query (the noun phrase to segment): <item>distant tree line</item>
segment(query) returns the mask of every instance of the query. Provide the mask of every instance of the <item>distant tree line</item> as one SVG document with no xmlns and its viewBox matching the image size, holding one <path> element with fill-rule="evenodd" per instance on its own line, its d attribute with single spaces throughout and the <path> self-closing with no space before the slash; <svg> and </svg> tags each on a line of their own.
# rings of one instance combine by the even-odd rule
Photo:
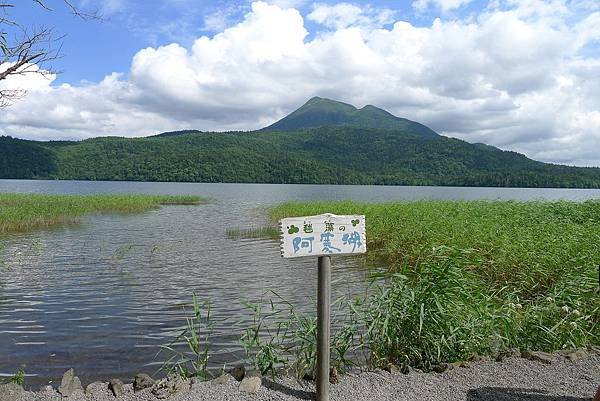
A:
<svg viewBox="0 0 600 401">
<path fill-rule="evenodd" d="M 541 163 L 514 152 L 502 151 L 490 146 L 470 144 L 460 140 L 443 137 L 429 139 L 397 131 L 339 127 L 323 127 L 296 132 L 206 133 L 189 131 L 139 139 L 131 139 L 114 137 L 91 139 L 79 142 L 43 142 L 27 141 L 6 137 L 0 137 L 0 178 L 29 178 L 132 181 L 282 183 L 474 186 L 525 187 L 600 188 L 600 169 L 571 167 Z"/>
</svg>

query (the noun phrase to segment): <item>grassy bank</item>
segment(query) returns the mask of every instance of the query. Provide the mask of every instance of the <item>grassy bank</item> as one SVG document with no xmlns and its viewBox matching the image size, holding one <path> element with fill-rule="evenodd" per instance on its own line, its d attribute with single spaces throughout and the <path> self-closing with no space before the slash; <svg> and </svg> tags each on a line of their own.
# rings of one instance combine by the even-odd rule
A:
<svg viewBox="0 0 600 401">
<path fill-rule="evenodd" d="M 376 364 L 391 362 L 430 369 L 441 362 L 464 360 L 476 354 L 497 356 L 513 348 L 551 351 L 560 349 L 600 345 L 600 293 L 598 289 L 598 266 L 600 262 L 600 202 L 542 202 L 421 201 L 383 204 L 369 204 L 350 202 L 322 203 L 286 203 L 271 210 L 273 219 L 330 212 L 337 214 L 366 214 L 369 264 L 385 267 L 386 273 L 376 281 L 367 298 L 350 303 L 349 330 L 354 331 L 356 347 L 368 351 L 372 362 Z"/>
<path fill-rule="evenodd" d="M 48 195 L 0 193 L 0 233 L 16 231 L 24 231 L 37 228 L 48 227 L 63 224 L 76 223 L 84 214 L 101 213 L 138 213 L 153 209 L 163 205 L 188 204 L 197 204 L 201 199 L 196 196 L 129 195 Z"/>
</svg>

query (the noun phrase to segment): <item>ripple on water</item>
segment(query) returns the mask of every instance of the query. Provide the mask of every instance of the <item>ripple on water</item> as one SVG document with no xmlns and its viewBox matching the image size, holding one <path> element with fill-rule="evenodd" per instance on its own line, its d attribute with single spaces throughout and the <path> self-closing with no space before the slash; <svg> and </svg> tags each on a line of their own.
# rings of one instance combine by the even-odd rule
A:
<svg viewBox="0 0 600 401">
<path fill-rule="evenodd" d="M 258 301 L 270 288 L 305 312 L 314 313 L 316 289 L 316 262 L 312 260 L 284 260 L 280 258 L 278 244 L 269 240 L 229 240 L 226 235 L 227 228 L 258 227 L 266 225 L 265 217 L 257 208 L 290 200 L 349 199 L 368 201 L 426 198 L 452 198 L 469 199 L 492 198 L 528 199 L 535 197 L 583 199 L 587 197 L 600 197 L 600 191 L 528 190 L 342 186 L 126 183 L 0 180 L 0 190 L 47 193 L 121 193 L 196 194 L 213 198 L 211 203 L 198 206 L 171 206 L 137 215 L 95 215 L 84 218 L 80 225 L 3 236 L 0 257 L 0 376 L 11 375 L 24 364 L 30 386 L 58 380 L 64 371 L 71 367 L 87 382 L 117 376 L 130 378 L 141 370 L 153 374 L 162 363 L 163 356 L 156 357 L 159 346 L 172 340 L 186 326 L 184 305 L 189 313 L 192 294 L 196 294 L 199 300 L 211 300 L 214 329 L 210 342 L 213 366 L 222 367 L 223 363 L 234 363 L 244 355 L 237 338 L 251 318 L 241 300 Z M 353 258 L 334 259 L 333 282 L 334 297 L 354 294 L 363 287 L 366 275 Z"/>
</svg>

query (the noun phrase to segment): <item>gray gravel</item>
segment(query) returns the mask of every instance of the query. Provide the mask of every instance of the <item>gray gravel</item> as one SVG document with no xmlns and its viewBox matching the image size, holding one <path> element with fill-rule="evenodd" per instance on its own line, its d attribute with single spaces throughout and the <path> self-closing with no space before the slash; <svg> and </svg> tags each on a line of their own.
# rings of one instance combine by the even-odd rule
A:
<svg viewBox="0 0 600 401">
<path fill-rule="evenodd" d="M 533 401 L 590 401 L 600 383 L 600 356 L 594 355 L 572 362 L 558 355 L 553 355 L 551 365 L 519 358 L 510 358 L 500 362 L 482 362 L 470 363 L 468 368 L 455 368 L 442 373 L 427 373 L 413 372 L 409 374 L 380 372 L 368 372 L 341 376 L 340 383 L 331 386 L 331 400 L 365 401 L 402 400 L 412 401 L 427 400 L 508 401 L 526 400 Z M 262 387 L 256 395 L 241 394 L 238 389 L 239 383 L 233 380 L 221 385 L 208 382 L 194 383 L 190 390 L 170 396 L 168 401 L 277 400 L 313 400 L 314 384 L 288 378 L 279 380 L 275 383 L 264 377 Z M 61 400 L 88 401 L 115 401 L 114 396 L 98 384 L 98 389 L 87 397 L 80 393 L 63 400 L 55 391 L 27 393 L 20 396 L 16 401 L 57 401 Z M 124 395 L 118 399 L 125 401 L 156 401 L 149 388 L 134 394 L 131 385 L 126 385 Z"/>
</svg>

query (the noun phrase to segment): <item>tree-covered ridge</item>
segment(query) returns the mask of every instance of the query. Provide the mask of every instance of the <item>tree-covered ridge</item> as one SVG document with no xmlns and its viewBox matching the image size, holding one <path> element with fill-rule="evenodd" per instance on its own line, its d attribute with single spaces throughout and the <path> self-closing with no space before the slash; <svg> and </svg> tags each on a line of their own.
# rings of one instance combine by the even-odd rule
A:
<svg viewBox="0 0 600 401">
<path fill-rule="evenodd" d="M 314 97 L 298 109 L 282 119 L 262 130 L 269 131 L 294 131 L 325 126 L 341 126 L 359 128 L 396 130 L 426 138 L 435 138 L 439 135 L 429 128 L 419 123 L 406 119 L 397 117 L 386 111 L 371 105 L 358 109 L 352 105 L 337 101 L 318 97 Z"/>
<path fill-rule="evenodd" d="M 0 138 L 0 178 L 28 178 L 149 181 L 344 184 L 427 185 L 600 188 L 600 168 L 582 168 L 547 164 L 531 160 L 520 154 L 440 136 L 432 140 L 400 131 L 331 126 L 290 132 L 270 131 L 217 133 L 189 132 L 135 139 L 113 137 L 89 139 L 79 142 L 43 142 L 25 141 L 6 137 Z"/>
<path fill-rule="evenodd" d="M 56 154 L 40 143 L 32 141 L 19 140 L 8 137 L 0 136 L 0 177 L 5 178 L 27 179 L 28 178 L 46 178 L 51 176 L 56 173 Z"/>
</svg>

